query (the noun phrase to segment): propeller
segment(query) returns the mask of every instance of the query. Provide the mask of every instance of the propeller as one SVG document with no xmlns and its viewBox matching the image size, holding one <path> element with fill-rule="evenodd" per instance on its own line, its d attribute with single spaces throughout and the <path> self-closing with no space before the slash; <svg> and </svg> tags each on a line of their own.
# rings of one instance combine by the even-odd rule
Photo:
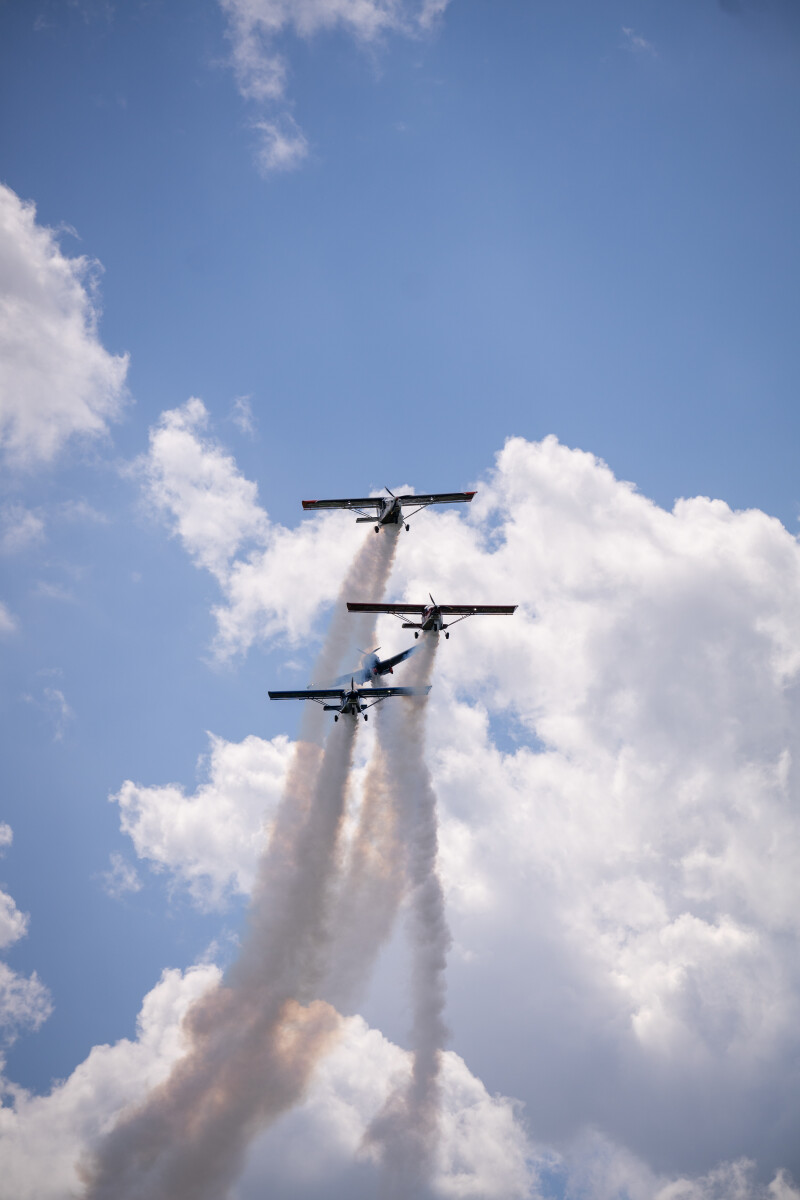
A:
<svg viewBox="0 0 800 1200">
<path fill-rule="evenodd" d="M 436 603 L 430 592 L 429 595 L 433 606 L 436 607 Z"/>
<path fill-rule="evenodd" d="M 372 654 L 377 654 L 381 647 L 380 646 L 371 651 L 364 651 L 360 648 L 357 648 L 362 656 L 366 657 Z"/>
<path fill-rule="evenodd" d="M 394 493 L 386 486 L 385 485 L 385 489 L 393 499 L 395 498 Z"/>
</svg>

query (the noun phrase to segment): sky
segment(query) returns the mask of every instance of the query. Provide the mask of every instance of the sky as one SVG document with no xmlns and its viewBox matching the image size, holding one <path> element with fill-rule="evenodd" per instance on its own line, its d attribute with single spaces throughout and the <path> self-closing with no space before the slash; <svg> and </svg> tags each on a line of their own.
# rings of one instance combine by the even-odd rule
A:
<svg viewBox="0 0 800 1200">
<path fill-rule="evenodd" d="M 478 489 L 472 505 L 424 512 L 398 537 L 386 598 L 519 604 L 513 620 L 464 622 L 436 652 L 423 746 L 438 818 L 438 870 L 449 934 L 438 1140 L 419 1197 L 792 1200 L 798 1196 L 798 711 L 800 656 L 797 449 L 800 14 L 788 0 L 410 0 L 8 0 L 0 6 L 0 626 L 3 788 L 0 815 L 0 1199 L 82 1195 L 76 1165 L 101 1151 L 118 1115 L 143 1102 L 186 1049 L 184 1015 L 247 956 L 248 907 L 301 733 L 301 705 L 268 703 L 267 688 L 304 687 L 341 605 L 340 588 L 371 531 L 344 514 L 304 515 L 301 499 L 396 490 Z M 368 1134 L 413 1051 L 414 900 L 408 892 L 338 1030 L 290 1108 L 250 1132 L 229 1183 L 233 1198 L 384 1195 L 388 1150 Z M 338 869 L 345 873 L 382 744 L 372 722 L 357 732 Z M 374 643 L 395 654 L 409 635 L 385 618 Z"/>
</svg>

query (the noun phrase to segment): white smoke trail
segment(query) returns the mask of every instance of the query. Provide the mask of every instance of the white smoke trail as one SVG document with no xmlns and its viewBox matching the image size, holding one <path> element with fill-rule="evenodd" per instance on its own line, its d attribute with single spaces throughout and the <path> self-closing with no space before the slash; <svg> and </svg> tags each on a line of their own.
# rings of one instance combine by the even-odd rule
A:
<svg viewBox="0 0 800 1200">
<path fill-rule="evenodd" d="M 325 970 L 328 930 L 326 918 L 331 886 L 340 866 L 340 835 L 358 722 L 348 719 L 334 725 L 323 752 L 320 745 L 323 725 L 316 715 L 306 714 L 268 849 L 260 864 L 243 951 L 224 982 L 192 1007 L 184 1022 L 190 1048 L 163 1084 L 155 1088 L 140 1107 L 124 1115 L 102 1142 L 93 1161 L 82 1169 L 88 1200 L 218 1200 L 232 1182 L 250 1139 L 261 1127 L 300 1098 L 316 1063 L 337 1032 L 340 1017 L 329 1004 L 313 999 Z M 352 630 L 342 616 L 348 594 L 382 595 L 396 548 L 396 529 L 390 528 L 385 537 L 364 543 L 346 577 L 315 671 L 330 674 L 364 629 Z"/>
<path fill-rule="evenodd" d="M 337 901 L 329 976 L 322 995 L 342 1013 L 352 1012 L 363 994 L 372 968 L 382 945 L 389 939 L 405 887 L 405 878 L 397 812 L 387 774 L 385 755 L 376 741 L 364 782 L 362 803 Z M 376 728 L 380 729 L 383 717 L 382 706 L 375 710 Z"/>
<path fill-rule="evenodd" d="M 398 819 L 398 838 L 404 847 L 405 871 L 409 902 L 409 927 L 411 940 L 413 1021 L 412 1030 L 413 1069 L 408 1087 L 391 1097 L 368 1131 L 368 1140 L 382 1147 L 390 1195 L 400 1197 L 421 1196 L 426 1181 L 430 1176 L 437 1144 L 441 1055 L 448 1033 L 444 1020 L 446 959 L 451 942 L 441 884 L 437 871 L 438 838 L 435 794 L 424 756 L 425 701 L 406 702 L 385 717 L 379 729 L 388 785 Z M 425 685 L 431 677 L 439 636 L 428 633 L 415 660 L 415 684 Z"/>
</svg>

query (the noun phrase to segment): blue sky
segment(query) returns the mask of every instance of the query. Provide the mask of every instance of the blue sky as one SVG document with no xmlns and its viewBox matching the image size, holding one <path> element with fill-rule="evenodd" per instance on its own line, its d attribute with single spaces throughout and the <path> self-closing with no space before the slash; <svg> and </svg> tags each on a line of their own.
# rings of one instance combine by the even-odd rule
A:
<svg viewBox="0 0 800 1200">
<path fill-rule="evenodd" d="M 646 832 L 667 862 L 722 861 L 721 826 L 747 840 L 745 792 L 792 748 L 798 636 L 789 601 L 797 587 L 798 293 L 800 17 L 784 0 L 568 0 L 452 0 L 444 5 L 259 1 L 34 3 L 0 7 L 0 110 L 4 203 L 15 221 L 30 201 L 24 267 L 7 270 L 0 321 L 11 367 L 0 380 L 1 509 L 8 540 L 0 562 L 4 811 L 13 835 L 0 864 L 0 887 L 31 921 L 5 953 L 10 969 L 47 987 L 53 1013 L 7 1046 L 6 1078 L 45 1096 L 99 1045 L 134 1037 L 136 1015 L 164 969 L 233 958 L 249 884 L 201 902 L 188 886 L 185 848 L 158 855 L 152 833 L 130 838 L 110 797 L 128 780 L 146 789 L 202 787 L 210 731 L 228 747 L 297 733 L 299 713 L 266 703 L 267 687 L 303 684 L 356 539 L 345 518 L 312 535 L 299 500 L 395 486 L 484 489 L 494 505 L 465 516 L 425 514 L 401 544 L 391 589 L 453 588 L 460 563 L 475 589 L 491 584 L 493 538 L 521 537 L 520 574 L 506 569 L 500 600 L 530 605 L 530 702 L 502 693 L 503 635 L 463 635 L 486 678 L 453 653 L 437 690 L 458 708 L 457 730 L 431 767 L 443 797 L 487 711 L 487 754 L 565 755 L 608 797 L 595 751 L 663 754 L 656 774 L 669 804 L 710 777 L 704 832 L 678 851 L 655 819 Z M 455 939 L 449 1006 L 454 1048 L 489 1092 L 525 1101 L 532 1151 L 562 1155 L 574 1182 L 602 1152 L 581 1141 L 590 1127 L 639 1164 L 625 1183 L 630 1195 L 683 1175 L 696 1180 L 744 1156 L 756 1163 L 748 1197 L 794 1162 L 766 1104 L 729 1115 L 696 1147 L 676 1117 L 690 1088 L 680 1071 L 664 1089 L 673 1099 L 655 1138 L 637 1122 L 636 1106 L 661 1077 L 642 1029 L 656 965 L 642 966 L 627 1018 L 603 990 L 549 1039 L 555 1047 L 601 1020 L 632 1023 L 640 1043 L 584 1045 L 585 1063 L 535 1049 L 563 994 L 580 993 L 597 929 L 583 923 L 584 949 L 570 957 L 552 930 L 531 934 L 528 961 L 554 973 L 555 988 L 526 1009 L 513 926 L 523 884 L 476 917 L 476 895 L 492 894 L 494 862 L 454 882 L 469 824 L 487 816 L 477 792 L 459 817 L 457 796 L 442 799 Z M 717 948 L 734 926 L 766 946 L 797 935 L 750 878 L 724 903 L 721 879 L 667 900 L 642 866 L 670 918 L 713 922 Z M 27 291 L 55 257 L 62 281 L 79 255 L 97 263 L 62 301 L 64 352 L 95 363 L 102 383 L 44 364 L 42 324 L 14 324 Z M 684 782 L 663 782 L 689 745 L 679 712 L 704 712 L 709 677 L 724 661 L 731 671 L 719 695 L 719 744 Z M 406 954 L 399 934 L 380 963 L 362 1015 L 401 1047 L 409 1015 L 396 998 Z M 504 980 L 530 1059 L 492 1043 L 492 973 Z M 747 1077 L 754 1095 L 791 1088 L 775 1066 L 791 1043 L 777 1034 Z M 783 664 L 764 705 L 785 742 L 752 733 L 754 682 L 778 656 Z M 533 681 L 539 669 L 570 679 L 585 739 L 574 741 L 564 702 Z M 638 578 L 663 553 L 690 590 L 669 612 L 658 607 L 671 586 Z M 249 10 L 278 23 L 247 75 L 241 21 Z M 603 1128 L 601 1109 L 575 1099 L 603 1076 L 615 1078 L 619 1103 Z M 486 930 L 481 984 L 471 984 L 460 922 Z M 778 952 L 762 975 L 791 1013 L 799 992 Z M 229 556 L 195 490 L 201 477 L 225 514 Z M 136 887 L 109 896 L 110 855 L 136 872 Z M 63 387 L 66 424 L 46 453 L 42 433 Z M 707 1017 L 685 998 L 681 1022 L 716 1046 Z M 650 716 L 646 732 L 609 731 L 626 706 Z M 648 665 L 612 695 L 617 654 Z M 579 625 L 536 625 L 556 596 Z M 289 139 L 291 161 L 267 163 L 271 127 Z M 541 1094 L 531 1078 L 548 1069 L 562 1080 L 558 1096 Z M 597 887 L 617 897 L 625 871 L 610 864 Z M 682 647 L 697 646 L 697 676 L 678 678 Z M 21 410 L 33 413 L 26 453 L 13 441 Z M 592 539 L 622 568 L 585 565 Z M 100 414 L 88 437 L 74 415 L 84 400 Z M 708 1095 L 724 1094 L 726 1064 L 708 1069 Z M 158 439 L 176 410 L 180 453 Z M 285 76 L 265 85 L 265 62 L 278 55 Z M 568 663 L 590 649 L 579 689 Z M 548 579 L 554 549 L 576 559 Z M 675 501 L 695 496 L 727 503 L 675 509 Z M 268 1169 L 252 1159 L 240 1196 Z M 509 437 L 528 447 L 494 464 Z M 603 979 L 637 975 L 625 957 Z M 221 611 L 235 631 L 220 651 Z M 313 556 L 302 572 L 284 546 Z M 192 395 L 203 400 L 205 417 L 182 408 Z M 570 899 L 556 916 L 577 929 Z M 35 361 L 39 400 L 25 394 Z M 681 630 L 672 658 L 656 650 Z M 792 878 L 775 871 L 786 906 Z M 734 794 L 738 817 L 719 817 Z"/>
</svg>

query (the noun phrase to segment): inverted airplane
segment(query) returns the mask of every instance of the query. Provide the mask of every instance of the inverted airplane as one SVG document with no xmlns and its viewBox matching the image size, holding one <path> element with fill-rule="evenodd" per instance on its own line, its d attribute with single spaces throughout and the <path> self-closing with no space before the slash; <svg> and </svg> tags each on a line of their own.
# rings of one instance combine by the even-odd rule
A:
<svg viewBox="0 0 800 1200">
<path fill-rule="evenodd" d="M 513 615 L 518 605 L 439 605 L 430 597 L 430 605 L 417 604 L 347 603 L 348 611 L 364 613 L 385 613 L 396 616 L 403 621 L 403 628 L 415 629 L 415 638 L 419 638 L 419 631 L 434 632 L 446 631 L 454 624 L 471 616 L 478 615 Z M 455 616 L 456 620 L 447 622 L 443 619 L 447 616 Z M 449 632 L 445 632 L 445 639 L 449 638 Z M 416 621 L 406 618 L 419 617 Z"/>
<path fill-rule="evenodd" d="M 418 696 L 427 695 L 431 689 L 430 685 L 423 687 L 404 687 L 368 688 L 356 686 L 352 677 L 350 688 L 310 689 L 294 691 L 268 691 L 269 699 L 294 699 L 311 700 L 322 705 L 324 711 L 335 711 L 334 721 L 338 721 L 340 714 L 351 715 L 357 718 L 361 714 L 368 721 L 367 710 L 388 698 L 398 696 Z M 330 704 L 325 701 L 335 701 Z"/>
<path fill-rule="evenodd" d="M 350 673 L 353 679 L 355 674 L 359 674 L 359 683 L 373 682 L 383 676 L 389 674 L 393 674 L 393 668 L 414 654 L 417 648 L 412 647 L 385 660 L 379 660 L 377 653 L 379 646 L 372 651 L 366 652 L 361 651 L 362 657 L 360 665 L 356 672 Z M 335 684 L 345 684 L 347 680 L 347 674 L 335 679 Z"/>
<path fill-rule="evenodd" d="M 387 487 L 388 497 L 374 497 L 324 500 L 302 500 L 302 507 L 307 510 L 328 509 L 349 509 L 359 514 L 356 518 L 357 522 L 375 522 L 375 531 L 379 533 L 380 527 L 394 524 L 404 524 L 407 532 L 410 518 L 423 509 L 434 504 L 459 503 L 470 503 L 477 492 L 465 492 L 395 496 Z M 403 508 L 412 508 L 411 512 L 403 514 Z M 372 515 L 364 510 L 373 509 Z"/>
</svg>

